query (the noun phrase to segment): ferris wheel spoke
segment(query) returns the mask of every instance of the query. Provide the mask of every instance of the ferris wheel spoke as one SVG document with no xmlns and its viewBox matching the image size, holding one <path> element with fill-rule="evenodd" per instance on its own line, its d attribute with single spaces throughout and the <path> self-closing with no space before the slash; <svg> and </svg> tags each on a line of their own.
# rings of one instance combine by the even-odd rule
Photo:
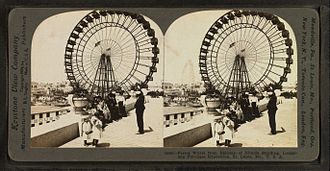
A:
<svg viewBox="0 0 330 171">
<path fill-rule="evenodd" d="M 126 30 L 122 29 L 122 32 L 120 36 L 118 36 L 117 40 L 124 40 L 124 38 L 128 37 L 131 35 L 126 33 L 128 33 Z M 123 39 L 124 34 L 125 36 Z"/>
<path fill-rule="evenodd" d="M 121 44 L 124 46 L 129 42 L 134 42 L 135 41 L 131 34 L 126 34 L 126 36 L 118 40 L 120 40 L 124 43 Z"/>
<path fill-rule="evenodd" d="M 141 71 L 137 69 L 136 71 L 141 74 L 145 76 L 149 75 L 145 73 L 144 73 Z"/>
<path fill-rule="evenodd" d="M 221 51 L 230 55 L 235 56 L 236 56 L 236 53 L 229 50 L 227 50 L 223 48 L 219 48 L 220 53 Z"/>
<path fill-rule="evenodd" d="M 134 51 L 136 50 L 136 46 L 135 48 L 136 44 L 132 42 L 133 43 L 127 44 L 127 45 L 122 47 L 121 49 L 123 52 L 127 52 Z"/>
<path fill-rule="evenodd" d="M 152 67 L 150 65 L 139 63 L 136 64 L 139 66 L 141 66 L 149 68 Z"/>
<path fill-rule="evenodd" d="M 271 54 L 271 50 L 269 49 L 259 52 L 256 52 L 257 59 L 269 59 L 271 57 L 270 52 Z"/>
<path fill-rule="evenodd" d="M 283 39 L 283 37 L 279 36 L 275 39 L 269 39 L 273 42 L 275 42 L 279 40 L 279 39 Z"/>
<path fill-rule="evenodd" d="M 143 38 L 148 37 L 145 31 L 146 30 L 143 30 L 139 31 L 139 32 L 135 34 L 135 36 L 137 40 L 141 40 L 141 38 Z"/>
<path fill-rule="evenodd" d="M 85 45 L 84 50 L 81 51 L 85 51 L 87 48 L 88 51 L 86 52 L 94 52 L 94 49 L 91 48 L 87 46 L 86 47 Z"/>
<path fill-rule="evenodd" d="M 136 77 L 137 76 L 131 75 L 131 77 L 135 79 L 138 83 L 142 83 L 143 81 Z"/>
<path fill-rule="evenodd" d="M 265 34 L 268 35 L 269 38 L 271 39 L 276 36 L 281 37 L 282 37 L 281 34 L 281 32 L 276 29 L 276 25 L 275 28 L 273 31 L 274 32 L 269 32 Z"/>
<path fill-rule="evenodd" d="M 282 48 L 280 49 L 274 49 L 273 52 L 275 54 L 279 54 L 284 53 L 285 54 L 287 50 L 287 48 Z"/>
<path fill-rule="evenodd" d="M 272 47 L 271 46 L 270 44 L 267 43 L 269 42 L 265 43 L 264 44 L 264 45 L 261 44 L 258 46 L 255 47 L 260 47 L 256 49 L 257 52 L 261 52 L 259 51 L 263 52 L 264 50 L 262 49 L 268 50 Z"/>
<path fill-rule="evenodd" d="M 277 76 L 281 77 L 283 75 L 277 74 L 279 73 L 274 72 L 271 70 L 269 70 L 269 72 Z"/>
<path fill-rule="evenodd" d="M 151 49 L 153 48 L 145 48 L 141 49 L 138 49 L 138 52 L 142 53 L 151 52 L 152 50 Z"/>
<path fill-rule="evenodd" d="M 87 72 L 85 73 L 87 76 L 93 76 L 97 73 L 95 72 L 97 69 L 97 67 L 95 67 L 91 66 L 87 68 Z M 89 78 L 91 77 L 87 77 Z"/>
<path fill-rule="evenodd" d="M 150 44 L 150 43 L 149 39 L 147 39 L 140 42 L 141 43 L 141 44 L 140 47 L 142 47 Z M 141 42 L 143 42 L 142 44 Z"/>
<path fill-rule="evenodd" d="M 127 39 L 123 39 L 122 47 L 124 47 L 128 46 L 132 43 L 136 41 L 134 40 L 132 38 L 130 39 L 125 40 Z M 130 36 L 127 37 L 130 38 Z"/>
<path fill-rule="evenodd" d="M 269 29 L 264 32 L 266 36 L 267 35 L 270 33 L 275 30 L 276 33 L 276 27 L 277 29 L 276 25 L 272 25 L 272 26 L 268 28 Z M 270 35 L 271 35 L 272 34 L 270 34 Z"/>
<path fill-rule="evenodd" d="M 139 24 L 138 24 L 136 28 L 133 30 L 132 29 L 132 34 L 135 35 L 135 36 L 144 31 L 143 27 Z"/>
<path fill-rule="evenodd" d="M 277 45 L 273 45 L 273 49 L 281 48 L 286 47 L 284 42 L 282 43 Z"/>
<path fill-rule="evenodd" d="M 123 72 L 115 72 L 115 74 L 118 79 L 117 80 L 118 82 L 122 82 L 124 80 L 125 76 Z"/>
<path fill-rule="evenodd" d="M 261 44 L 265 42 L 269 42 L 268 41 L 265 34 L 259 31 L 258 33 L 253 40 L 254 43 L 253 43 L 255 47 L 258 47 L 260 44 L 261 42 Z"/>
<path fill-rule="evenodd" d="M 136 42 L 140 42 L 139 43 L 142 41 L 143 41 L 147 39 L 148 40 L 149 39 L 148 35 L 146 35 L 140 38 L 138 38 L 137 37 Z"/>
<path fill-rule="evenodd" d="M 135 21 L 135 26 L 129 31 L 133 34 L 140 26 L 139 23 Z"/>
<path fill-rule="evenodd" d="M 251 80 L 255 80 L 256 81 L 252 81 L 256 83 L 260 78 L 262 78 L 263 75 L 261 73 L 254 70 L 250 70 L 249 72 L 249 76 L 253 79 Z"/>
<path fill-rule="evenodd" d="M 88 29 L 85 34 L 86 36 L 83 37 L 87 37 L 85 38 L 89 39 L 93 37 L 94 41 L 96 42 L 100 41 L 96 38 L 97 37 L 93 35 L 98 31 L 97 28 L 96 29 L 94 25 L 91 25 L 91 28 Z"/>
<path fill-rule="evenodd" d="M 123 58 L 127 58 L 131 57 L 132 58 L 136 58 L 136 52 L 122 52 L 121 54 Z"/>
<path fill-rule="evenodd" d="M 275 47 L 276 46 L 282 46 L 280 45 L 286 46 L 286 44 L 285 40 L 279 40 L 274 42 L 271 44 Z"/>
<path fill-rule="evenodd" d="M 96 42 L 99 42 L 103 39 L 102 38 L 100 35 L 100 29 L 101 29 L 100 25 L 94 25 L 95 29 L 94 31 L 95 31 L 93 34 L 93 35 L 95 38 Z"/>
<path fill-rule="evenodd" d="M 136 20 L 133 20 L 130 16 L 130 21 L 126 27 L 129 31 L 130 30 L 131 33 L 130 27 L 131 29 L 131 25 L 132 27 L 134 23 L 136 27 L 136 22 L 137 24 Z"/>
<path fill-rule="evenodd" d="M 274 84 L 276 84 L 276 81 L 272 79 L 269 75 L 265 75 L 265 78 L 272 82 Z"/>
<path fill-rule="evenodd" d="M 229 26 L 226 30 L 228 31 L 227 35 L 227 39 L 228 37 L 231 42 L 236 42 L 234 35 L 230 33 L 236 32 L 235 31 L 239 29 L 233 27 L 236 27 L 234 26 Z"/>
<path fill-rule="evenodd" d="M 130 21 L 126 27 L 129 31 L 129 28 L 133 25 L 135 20 L 132 20 L 130 17 Z"/>
<path fill-rule="evenodd" d="M 271 27 L 272 25 L 271 21 L 267 20 L 262 27 L 261 30 L 266 30 L 264 29 L 268 26 Z"/>
<path fill-rule="evenodd" d="M 257 24 L 256 25 L 257 28 L 259 28 L 260 24 L 263 22 L 265 22 L 263 17 L 261 18 L 259 18 L 259 20 Z"/>
<path fill-rule="evenodd" d="M 134 63 L 134 61 L 127 61 L 123 60 L 119 63 L 121 64 L 120 67 L 122 66 L 131 67 L 132 67 L 132 66 Z"/>
<path fill-rule="evenodd" d="M 222 75 L 221 77 L 223 81 L 223 83 L 226 83 L 225 79 L 226 80 L 228 80 L 230 75 L 230 71 L 228 70 L 227 70 L 223 73 L 223 77 Z"/>
</svg>

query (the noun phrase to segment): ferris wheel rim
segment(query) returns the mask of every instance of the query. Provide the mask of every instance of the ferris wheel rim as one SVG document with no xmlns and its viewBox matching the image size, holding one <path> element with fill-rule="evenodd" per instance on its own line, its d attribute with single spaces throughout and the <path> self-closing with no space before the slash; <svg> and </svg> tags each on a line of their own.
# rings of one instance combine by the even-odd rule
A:
<svg viewBox="0 0 330 171">
<path fill-rule="evenodd" d="M 159 60 L 158 58 L 159 50 L 157 46 L 158 42 L 153 29 L 151 28 L 149 23 L 142 15 L 128 12 L 115 11 L 107 10 L 94 10 L 89 13 L 79 21 L 71 32 L 66 45 L 65 52 L 65 66 L 67 77 L 71 84 L 84 83 L 83 87 L 84 86 L 91 90 L 95 85 L 90 83 L 93 81 L 87 74 L 84 67 L 79 67 L 73 68 L 72 64 L 73 65 L 72 61 L 75 60 L 75 65 L 79 66 L 79 62 L 77 57 L 78 53 L 74 54 L 73 47 L 76 49 L 83 47 L 83 51 L 84 51 L 88 43 L 83 44 L 81 38 L 86 37 L 86 34 L 92 29 L 101 25 L 101 27 L 97 29 L 88 36 L 88 40 L 96 34 L 101 30 L 111 27 L 116 27 L 124 30 L 129 33 L 134 41 L 135 49 L 133 66 L 131 68 L 128 74 L 120 81 L 119 86 L 125 86 L 121 88 L 129 90 L 133 86 L 139 85 L 140 86 L 146 86 L 149 81 L 152 81 L 152 77 L 153 73 L 157 71 L 156 66 Z M 135 37 L 129 29 L 125 27 L 123 23 L 119 23 L 119 19 L 117 22 L 105 22 L 111 25 L 104 25 L 105 21 L 97 23 L 93 22 L 100 18 L 92 18 L 93 25 L 84 27 L 80 25 L 84 22 L 88 24 L 86 20 L 87 17 L 90 17 L 96 13 L 99 17 L 116 17 L 111 15 L 121 16 L 119 15 L 129 18 L 131 22 L 135 22 L 145 34 L 138 42 Z M 150 68 L 147 73 L 145 72 L 140 72 L 146 76 L 143 80 L 141 75 L 138 79 L 140 79 L 140 82 L 133 81 L 130 85 L 126 85 L 129 79 L 134 76 L 140 63 L 140 55 L 143 53 L 150 53 L 146 61 L 151 63 L 145 68 Z M 148 47 L 149 50 L 142 52 L 139 51 L 140 49 L 139 41 L 145 41 L 148 43 L 141 45 Z M 76 34 L 74 40 L 80 39 L 78 43 L 71 46 L 69 46 L 70 39 L 72 38 L 72 34 Z M 76 28 L 84 29 L 88 28 L 85 33 L 81 34 L 81 32 L 77 33 Z M 105 16 L 100 13 L 106 11 Z M 146 29 L 144 24 L 147 25 Z"/>
</svg>

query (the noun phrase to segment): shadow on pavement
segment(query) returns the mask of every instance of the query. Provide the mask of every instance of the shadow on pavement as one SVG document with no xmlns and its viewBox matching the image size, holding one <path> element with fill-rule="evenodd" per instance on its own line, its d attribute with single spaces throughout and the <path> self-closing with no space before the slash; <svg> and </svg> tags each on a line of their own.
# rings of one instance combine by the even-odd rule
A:
<svg viewBox="0 0 330 171">
<path fill-rule="evenodd" d="M 149 125 L 149 130 L 144 130 L 144 133 L 153 132 L 153 130 Z"/>
<path fill-rule="evenodd" d="M 282 127 L 281 126 L 281 130 L 276 130 L 276 134 L 281 133 L 283 133 L 287 131 Z"/>
<path fill-rule="evenodd" d="M 281 130 L 276 130 L 276 134 L 270 133 L 267 134 L 269 135 L 276 135 L 277 134 L 286 132 L 286 130 L 282 127 L 281 126 Z"/>
<path fill-rule="evenodd" d="M 110 145 L 110 143 L 99 143 L 99 145 L 98 143 L 96 147 L 109 147 Z"/>
<path fill-rule="evenodd" d="M 233 143 L 232 145 L 231 143 L 229 147 L 242 147 L 242 143 Z"/>
</svg>

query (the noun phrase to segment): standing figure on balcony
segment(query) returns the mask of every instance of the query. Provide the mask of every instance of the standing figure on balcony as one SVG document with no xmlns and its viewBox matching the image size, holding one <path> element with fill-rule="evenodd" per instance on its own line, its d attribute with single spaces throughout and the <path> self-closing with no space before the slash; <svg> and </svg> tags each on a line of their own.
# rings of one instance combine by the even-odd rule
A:
<svg viewBox="0 0 330 171">
<path fill-rule="evenodd" d="M 250 107 L 249 107 L 250 105 L 248 97 L 248 93 L 247 92 L 241 96 L 243 97 L 241 98 L 240 103 L 243 113 L 245 121 L 250 121 L 252 120 Z"/>
<path fill-rule="evenodd" d="M 93 115 L 91 119 L 92 125 L 93 125 L 92 130 L 92 136 L 93 140 L 92 144 L 93 146 L 97 146 L 98 143 L 102 136 L 102 132 L 103 128 L 102 127 L 102 123 L 100 119 L 99 118 L 99 114 L 97 113 Z"/>
<path fill-rule="evenodd" d="M 125 107 L 125 97 L 123 96 L 123 92 L 120 92 L 118 96 L 117 97 L 118 106 L 118 110 L 121 116 L 123 117 L 127 117 L 127 115 Z"/>
<path fill-rule="evenodd" d="M 276 106 L 277 100 L 277 98 L 274 92 L 269 92 L 269 101 L 267 105 L 269 121 L 269 123 L 271 130 L 271 134 L 276 134 L 276 125 L 275 116 L 277 109 L 277 104 Z"/>
<path fill-rule="evenodd" d="M 143 115 L 145 108 L 145 104 L 144 106 L 145 100 L 145 98 L 142 92 L 140 91 L 138 91 L 137 94 L 137 98 L 136 102 L 134 106 L 136 110 L 136 115 L 138 128 L 138 132 L 141 134 L 144 134 L 144 130 Z"/>
<path fill-rule="evenodd" d="M 252 115 L 255 117 L 260 117 L 260 115 L 258 107 L 258 98 L 257 98 L 255 93 L 253 93 L 250 99 L 250 103 L 252 108 Z"/>
<path fill-rule="evenodd" d="M 117 104 L 115 93 L 116 92 L 111 92 L 106 98 L 106 103 L 110 111 L 112 121 L 113 120 L 118 121 L 120 119 L 118 111 L 118 107 L 116 106 Z"/>
</svg>

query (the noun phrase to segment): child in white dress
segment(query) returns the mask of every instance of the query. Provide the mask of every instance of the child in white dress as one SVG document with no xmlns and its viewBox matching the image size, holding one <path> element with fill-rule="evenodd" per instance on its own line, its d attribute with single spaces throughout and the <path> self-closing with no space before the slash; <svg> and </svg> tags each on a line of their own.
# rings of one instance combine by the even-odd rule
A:
<svg viewBox="0 0 330 171">
<path fill-rule="evenodd" d="M 92 145 L 97 146 L 98 143 L 102 136 L 102 123 L 98 117 L 94 115 L 93 117 L 92 115 L 91 121 L 93 125 L 92 130 L 92 135 L 93 141 Z"/>
<path fill-rule="evenodd" d="M 214 126 L 214 135 L 216 138 L 216 145 L 219 146 L 223 145 L 223 144 L 228 147 L 229 147 L 232 140 L 234 136 L 234 122 L 231 120 L 226 116 L 221 116 L 221 117 L 214 120 L 215 121 Z"/>
</svg>

